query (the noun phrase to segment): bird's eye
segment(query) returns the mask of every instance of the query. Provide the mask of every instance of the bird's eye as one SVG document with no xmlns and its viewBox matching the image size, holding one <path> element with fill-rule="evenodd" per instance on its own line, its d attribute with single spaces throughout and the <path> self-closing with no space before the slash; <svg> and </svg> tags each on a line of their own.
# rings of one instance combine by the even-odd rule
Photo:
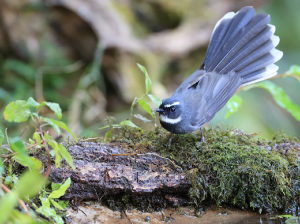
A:
<svg viewBox="0 0 300 224">
<path fill-rule="evenodd" d="M 175 112 L 175 108 L 173 107 L 171 107 L 171 111 L 174 112 Z"/>
</svg>

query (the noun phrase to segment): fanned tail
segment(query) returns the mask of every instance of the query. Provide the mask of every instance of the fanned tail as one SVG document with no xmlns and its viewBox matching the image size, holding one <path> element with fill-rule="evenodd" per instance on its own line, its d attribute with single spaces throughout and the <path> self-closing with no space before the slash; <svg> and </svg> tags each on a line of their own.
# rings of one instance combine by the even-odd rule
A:
<svg viewBox="0 0 300 224">
<path fill-rule="evenodd" d="M 214 71 L 224 75 L 234 70 L 242 79 L 242 85 L 246 85 L 267 79 L 277 74 L 278 66 L 273 64 L 282 58 L 283 53 L 275 48 L 279 42 L 279 37 L 273 35 L 275 31 L 275 26 L 268 24 L 270 20 L 270 16 L 266 14 L 258 14 L 254 16 L 255 10 L 250 6 L 246 6 L 236 13 L 231 12 L 226 14 L 216 25 L 213 32 L 203 64 L 201 68 L 208 72 Z"/>
</svg>

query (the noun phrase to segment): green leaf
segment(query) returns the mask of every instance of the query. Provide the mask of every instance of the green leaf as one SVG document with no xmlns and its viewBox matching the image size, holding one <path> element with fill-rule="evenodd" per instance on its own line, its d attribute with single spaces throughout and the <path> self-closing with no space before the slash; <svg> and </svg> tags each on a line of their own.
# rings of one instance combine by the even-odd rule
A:
<svg viewBox="0 0 300 224">
<path fill-rule="evenodd" d="M 31 167 L 29 168 L 34 168 L 34 164 L 32 159 L 29 157 L 26 149 L 23 143 L 20 139 L 16 137 L 10 141 L 11 149 L 15 152 L 17 153 L 13 158 L 18 162 L 23 165 L 26 166 Z"/>
<path fill-rule="evenodd" d="M 139 127 L 130 121 L 126 120 L 124 121 L 123 121 L 120 123 L 121 127 L 128 126 L 136 128 L 140 130 L 141 130 L 142 134 L 143 132 L 143 130 Z"/>
<path fill-rule="evenodd" d="M 49 124 L 54 128 L 58 135 L 62 134 L 61 133 L 61 132 L 59 128 L 53 121 L 53 119 L 43 117 L 42 120 L 43 121 Z"/>
<path fill-rule="evenodd" d="M 291 66 L 289 70 L 284 74 L 290 76 L 292 77 L 295 78 L 300 82 L 300 66 L 294 65 L 292 66 Z"/>
<path fill-rule="evenodd" d="M 62 111 L 58 103 L 46 102 L 44 103 L 54 112 L 58 119 L 61 119 L 62 117 Z"/>
<path fill-rule="evenodd" d="M 45 141 L 47 141 L 47 142 L 53 149 L 55 153 L 55 162 L 56 168 L 60 167 L 61 155 L 59 151 L 60 151 L 60 149 L 58 143 L 55 141 L 54 141 L 52 137 L 45 133 L 44 136 Z M 51 155 L 51 150 L 50 153 Z"/>
<path fill-rule="evenodd" d="M 29 139 L 29 143 L 31 144 L 35 144 L 36 142 L 30 138 Z"/>
<path fill-rule="evenodd" d="M 52 217 L 56 215 L 56 214 L 55 210 L 49 207 L 43 206 L 41 206 L 41 207 L 37 209 L 37 213 L 38 212 L 46 216 L 47 217 Z"/>
<path fill-rule="evenodd" d="M 150 90 L 151 86 L 151 81 L 147 72 L 146 68 L 143 66 L 139 64 L 137 64 L 140 69 L 145 75 L 145 80 L 146 92 L 147 94 Z"/>
<path fill-rule="evenodd" d="M 134 114 L 134 117 L 138 119 L 143 121 L 145 123 L 151 123 L 154 122 L 146 118 L 139 114 Z"/>
<path fill-rule="evenodd" d="M 43 176 L 38 173 L 39 172 L 34 170 L 32 171 L 28 171 L 24 174 L 21 177 L 18 186 L 18 194 L 20 198 L 24 198 L 26 196 L 33 197 L 39 190 L 45 184 L 46 180 Z"/>
<path fill-rule="evenodd" d="M 53 140 L 54 141 L 52 137 L 46 133 L 45 132 L 44 137 L 45 141 L 49 140 Z"/>
<path fill-rule="evenodd" d="M 52 123 L 59 127 L 60 128 L 61 128 L 67 131 L 71 134 L 72 134 L 72 135 L 77 142 L 78 140 L 76 136 L 67 126 L 64 122 L 52 119 L 47 119 L 53 122 Z"/>
<path fill-rule="evenodd" d="M 5 223 L 14 212 L 14 208 L 17 204 L 18 202 L 18 198 L 31 197 L 37 193 L 39 189 L 39 188 L 43 186 L 46 180 L 39 173 L 35 171 L 29 172 L 31 171 L 26 171 L 26 173 L 22 175 L 19 182 L 18 187 L 15 189 L 10 193 L 8 193 L 1 197 L 0 204 L 0 223 Z"/>
<path fill-rule="evenodd" d="M 31 111 L 30 113 L 29 107 L 24 100 L 19 100 L 9 103 L 6 107 L 4 113 L 4 117 L 7 121 L 12 122 L 23 122 L 28 120 L 28 116 L 29 118 Z"/>
<path fill-rule="evenodd" d="M 156 96 L 149 94 L 148 95 L 148 96 L 154 104 L 157 108 L 158 107 L 162 104 L 162 100 Z"/>
<path fill-rule="evenodd" d="M 234 95 L 226 104 L 226 106 L 228 110 L 228 111 L 225 116 L 225 120 L 226 119 L 232 114 L 236 112 L 237 112 L 237 111 L 241 106 L 242 102 L 242 98 L 240 96 L 236 95 Z"/>
<path fill-rule="evenodd" d="M 36 107 L 40 105 L 39 103 L 35 101 L 31 96 L 27 101 L 26 104 L 31 107 Z"/>
<path fill-rule="evenodd" d="M 41 161 L 34 157 L 29 157 L 28 159 L 32 162 L 28 163 L 28 162 L 24 160 L 23 156 L 17 155 L 13 157 L 13 159 L 24 166 L 31 167 L 29 168 L 36 169 L 42 169 L 43 165 L 42 165 Z"/>
<path fill-rule="evenodd" d="M 106 132 L 105 137 L 103 140 L 104 143 L 109 142 L 109 139 L 112 138 L 113 128 L 111 129 L 110 130 Z"/>
<path fill-rule="evenodd" d="M 60 206 L 57 202 L 50 198 L 51 199 L 49 199 L 52 204 L 57 208 L 61 210 L 64 210 L 63 206 L 62 208 L 61 205 Z"/>
<path fill-rule="evenodd" d="M 42 206 L 43 207 L 49 207 L 50 209 L 50 202 L 48 198 L 43 196 L 44 195 L 40 194 L 39 199 L 41 200 Z"/>
<path fill-rule="evenodd" d="M 40 145 L 41 143 L 41 138 L 39 133 L 35 132 L 34 132 L 33 136 L 33 140 L 36 140 L 34 141 Z"/>
<path fill-rule="evenodd" d="M 300 121 L 300 109 L 298 105 L 294 103 L 290 97 L 284 92 L 284 90 L 273 83 L 269 81 L 266 81 L 258 83 L 245 87 L 244 90 L 248 90 L 252 88 L 257 88 L 255 87 L 263 88 L 269 91 L 278 105 L 283 108 L 284 108 L 289 112 L 291 113 L 293 117 L 299 121 Z"/>
<path fill-rule="evenodd" d="M 67 207 L 68 201 L 64 201 L 60 200 L 59 202 L 58 200 L 58 204 L 64 209 L 68 208 Z"/>
<path fill-rule="evenodd" d="M 138 103 L 143 109 L 153 117 L 154 117 L 154 114 L 152 110 L 148 104 L 149 103 L 147 103 L 143 100 L 139 100 Z"/>
<path fill-rule="evenodd" d="M 115 125 L 109 125 L 99 128 L 99 130 L 101 130 L 107 128 L 121 128 L 121 126 L 117 124 L 113 124 Z"/>
<path fill-rule="evenodd" d="M 6 223 L 10 216 L 13 211 L 14 207 L 17 205 L 18 201 L 18 196 L 17 192 L 13 191 L 9 194 L 5 194 L 5 195 L 1 197 L 0 204 L 0 223 Z"/>
<path fill-rule="evenodd" d="M 5 185 L 10 185 L 8 184 L 12 183 L 13 180 L 11 176 L 6 176 L 4 182 Z"/>
<path fill-rule="evenodd" d="M 48 118 L 42 118 L 43 121 L 51 125 L 56 131 L 59 136 L 61 133 L 60 129 L 58 128 L 61 128 L 67 131 L 71 134 L 72 134 L 76 141 L 78 141 L 77 137 L 76 136 L 67 126 L 64 122 Z"/>
<path fill-rule="evenodd" d="M 48 197 L 49 199 L 52 198 L 59 198 L 65 194 L 66 190 L 70 187 L 71 181 L 70 176 L 65 182 L 65 183 L 61 185 L 61 187 L 57 190 L 53 191 Z"/>
<path fill-rule="evenodd" d="M 64 222 L 62 218 L 63 217 L 61 217 L 58 215 L 54 216 L 53 218 L 57 224 L 64 224 Z"/>
<path fill-rule="evenodd" d="M 30 157 L 30 159 L 31 159 L 33 164 L 32 168 L 41 170 L 43 167 L 43 166 L 42 162 L 38 159 L 34 157 Z"/>
<path fill-rule="evenodd" d="M 51 208 L 50 207 L 50 203 L 48 199 L 45 200 L 47 200 L 49 204 L 45 204 L 45 202 L 43 202 L 44 199 L 40 197 L 41 200 L 43 205 L 39 208 L 36 211 L 44 215 L 49 218 L 52 218 L 56 221 L 54 222 L 58 224 L 62 224 L 64 223 L 62 219 L 59 215 L 57 215 L 55 210 Z"/>
<path fill-rule="evenodd" d="M 75 167 L 73 163 L 73 159 L 72 157 L 67 150 L 64 145 L 60 144 L 58 145 L 59 149 L 59 152 L 62 156 L 68 163 L 71 166 L 74 171 L 75 169 Z"/>
<path fill-rule="evenodd" d="M 60 150 L 59 146 L 57 142 L 53 140 L 49 141 L 48 140 L 48 144 L 52 146 L 51 147 L 54 149 L 55 155 L 55 162 L 56 168 L 60 167 L 61 155 L 59 152 Z"/>
<path fill-rule="evenodd" d="M 51 184 L 51 188 L 53 192 L 54 191 L 57 190 L 61 187 L 62 183 L 56 183 L 52 182 Z"/>
<path fill-rule="evenodd" d="M 34 219 L 26 214 L 19 211 L 15 209 L 12 212 L 10 219 L 10 222 L 8 223 L 12 223 L 29 224 L 38 224 L 38 222 L 36 221 L 34 221 Z"/>
<path fill-rule="evenodd" d="M 286 73 L 289 74 L 294 74 L 298 76 L 300 76 L 300 66 L 294 65 L 292 65 Z"/>
<path fill-rule="evenodd" d="M 2 131 L 0 129 L 0 145 L 1 147 L 4 139 L 4 135 Z"/>
<path fill-rule="evenodd" d="M 108 131 L 107 131 L 105 135 L 105 138 L 112 138 L 113 129 L 112 129 Z"/>
</svg>

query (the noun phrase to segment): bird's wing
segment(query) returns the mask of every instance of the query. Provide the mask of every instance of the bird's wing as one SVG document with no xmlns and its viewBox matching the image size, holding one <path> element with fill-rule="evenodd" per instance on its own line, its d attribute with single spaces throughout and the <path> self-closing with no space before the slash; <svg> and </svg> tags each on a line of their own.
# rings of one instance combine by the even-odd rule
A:
<svg viewBox="0 0 300 224">
<path fill-rule="evenodd" d="M 211 72 L 204 75 L 200 80 L 193 90 L 201 99 L 202 103 L 206 102 L 205 103 L 205 107 L 198 106 L 196 116 L 193 116 L 191 120 L 191 126 L 198 126 L 199 128 L 209 121 L 214 117 L 215 113 L 219 111 L 234 94 L 241 84 L 242 80 L 241 77 L 237 76 L 235 72 L 230 72 L 227 74 L 222 75 L 215 72 Z M 192 91 L 191 87 L 190 90 Z"/>
</svg>

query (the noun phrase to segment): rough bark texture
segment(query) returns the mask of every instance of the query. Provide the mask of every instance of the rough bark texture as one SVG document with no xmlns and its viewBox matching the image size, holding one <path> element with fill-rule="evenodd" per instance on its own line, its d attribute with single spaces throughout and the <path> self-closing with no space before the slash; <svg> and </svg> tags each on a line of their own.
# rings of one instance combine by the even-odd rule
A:
<svg viewBox="0 0 300 224">
<path fill-rule="evenodd" d="M 66 164 L 57 169 L 52 169 L 50 177 L 55 182 L 61 182 L 70 176 L 72 183 L 64 196 L 65 199 L 88 200 L 99 200 L 105 195 L 115 195 L 121 193 L 127 193 L 137 196 L 142 195 L 151 198 L 156 197 L 160 200 L 164 199 L 174 205 L 181 204 L 185 204 L 186 200 L 180 199 L 175 195 L 186 195 L 191 185 L 188 181 L 185 173 L 172 161 L 168 159 L 152 153 L 130 156 L 111 156 L 115 154 L 130 153 L 130 150 L 126 144 L 110 143 L 106 144 L 89 142 L 81 142 L 68 148 L 68 149 L 74 160 L 75 170 L 73 170 Z"/>
</svg>

